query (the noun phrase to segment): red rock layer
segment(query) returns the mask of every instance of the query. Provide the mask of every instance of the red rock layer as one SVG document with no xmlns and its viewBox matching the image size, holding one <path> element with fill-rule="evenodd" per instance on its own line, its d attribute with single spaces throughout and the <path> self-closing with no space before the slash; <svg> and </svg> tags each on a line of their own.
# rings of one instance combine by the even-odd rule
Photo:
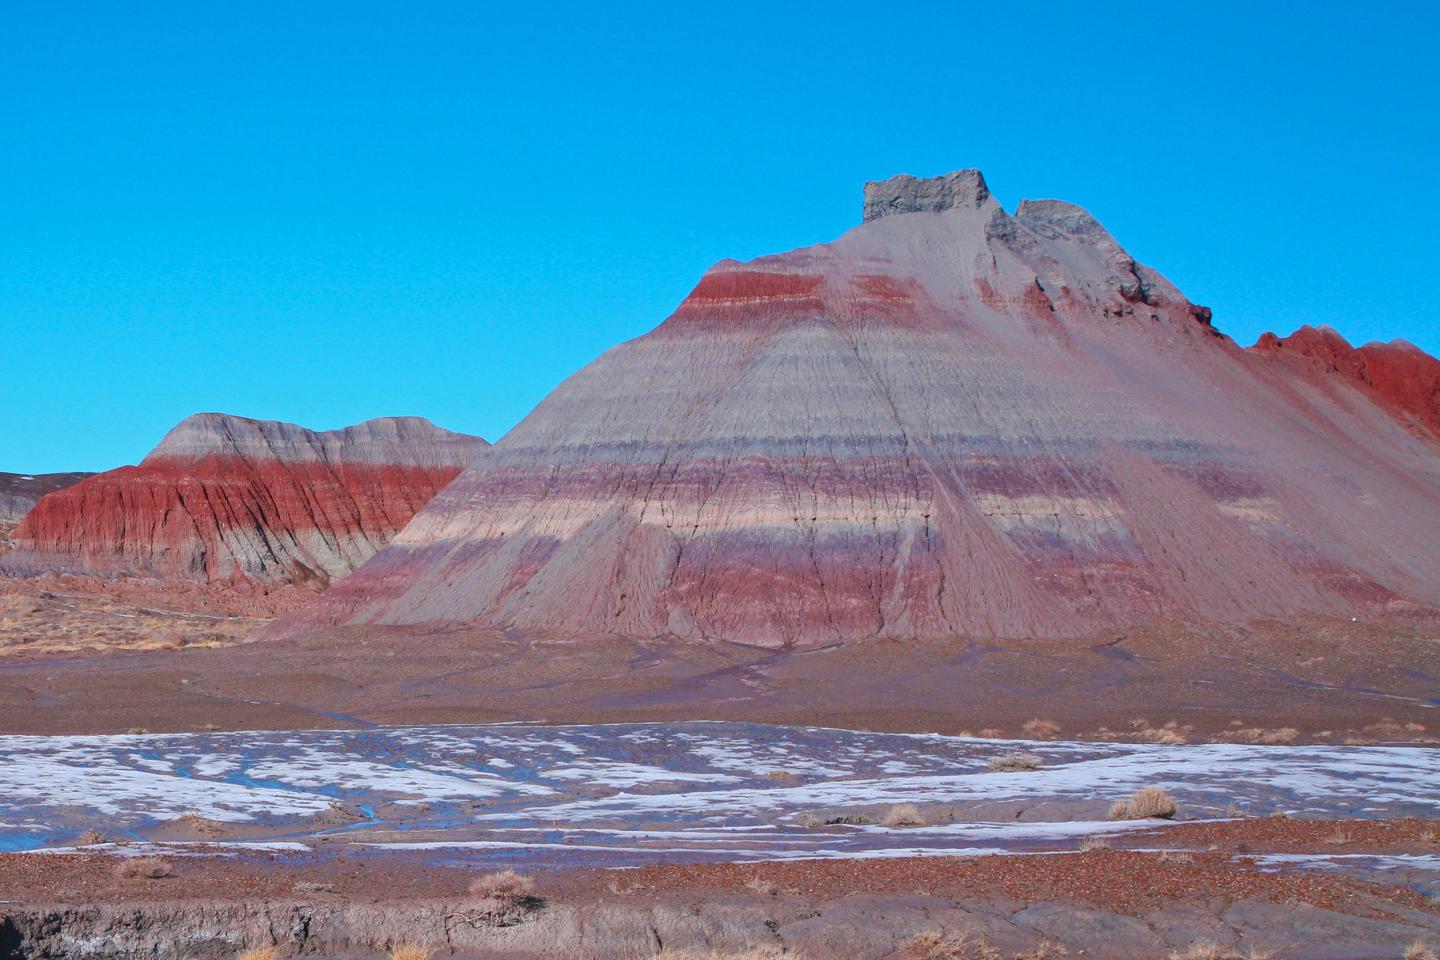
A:
<svg viewBox="0 0 1440 960">
<path fill-rule="evenodd" d="M 1419 426 L 1440 438 L 1440 361 L 1406 342 L 1370 343 L 1355 349 L 1334 329 L 1306 325 L 1284 339 L 1272 333 L 1265 333 L 1251 349 L 1257 352 L 1302 358 L 1327 373 L 1343 377 L 1353 384 L 1363 387 L 1384 407 L 1403 422 Z"/>
<path fill-rule="evenodd" d="M 298 427 L 203 414 L 180 425 L 144 463 L 105 472 L 41 499 L 15 531 L 16 551 L 4 559 L 5 572 L 24 576 L 48 573 L 176 579 L 206 583 L 301 584 L 318 588 L 349 572 L 380 548 L 485 445 L 481 440 L 440 430 L 423 421 L 372 421 L 359 430 L 314 433 Z"/>
</svg>

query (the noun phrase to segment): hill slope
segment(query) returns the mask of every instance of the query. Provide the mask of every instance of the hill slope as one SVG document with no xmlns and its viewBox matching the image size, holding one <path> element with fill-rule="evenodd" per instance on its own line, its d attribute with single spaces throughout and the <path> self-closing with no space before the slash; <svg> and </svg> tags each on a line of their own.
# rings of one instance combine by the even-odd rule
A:
<svg viewBox="0 0 1440 960">
<path fill-rule="evenodd" d="M 418 514 L 393 542 L 284 629 L 295 632 L 338 623 L 505 625 L 546 634 L 707 637 L 771 646 L 815 644 L 866 637 L 1075 637 L 1126 624 L 1172 621 L 1237 623 L 1306 614 L 1432 616 L 1440 590 L 1440 446 L 1423 417 L 1398 415 L 1372 386 L 1238 348 L 1165 278 L 1131 258 L 1087 212 L 1063 201 L 1028 201 L 1007 214 L 972 170 L 929 181 L 902 177 L 866 186 L 863 224 L 834 242 L 711 269 L 671 317 L 649 334 L 614 348 L 569 379 Z"/>
</svg>

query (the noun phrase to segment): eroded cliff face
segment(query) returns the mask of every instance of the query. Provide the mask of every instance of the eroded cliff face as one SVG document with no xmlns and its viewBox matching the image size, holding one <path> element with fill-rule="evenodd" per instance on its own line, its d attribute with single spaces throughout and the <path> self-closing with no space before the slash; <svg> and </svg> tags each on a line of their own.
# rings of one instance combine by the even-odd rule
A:
<svg viewBox="0 0 1440 960">
<path fill-rule="evenodd" d="M 307 584 L 318 588 L 351 571 L 382 546 L 486 445 L 483 440 L 442 430 L 420 418 L 384 418 L 336 431 L 315 432 L 290 424 L 201 413 L 182 422 L 139 464 L 96 475 L 41 499 L 14 532 L 16 550 L 0 561 L 0 569 L 15 576 L 50 572 L 173 579 L 208 583 Z"/>
<path fill-rule="evenodd" d="M 1366 388 L 1346 383 L 1321 384 L 1238 348 L 1165 278 L 1132 258 L 1084 209 L 1058 201 L 1029 201 L 1007 214 L 972 170 L 929 181 L 903 177 L 866 187 L 865 223 L 834 242 L 711 269 L 671 317 L 649 334 L 614 348 L 559 386 L 535 411 L 422 510 L 391 544 L 284 630 L 297 631 L 337 622 L 498 624 L 554 634 L 709 637 L 766 645 L 802 645 L 873 636 L 1081 637 L 1116 625 L 1163 620 L 1242 622 L 1255 618 L 1382 611 L 1428 615 L 1440 598 L 1440 466 L 1434 445 L 1397 422 Z"/>
</svg>

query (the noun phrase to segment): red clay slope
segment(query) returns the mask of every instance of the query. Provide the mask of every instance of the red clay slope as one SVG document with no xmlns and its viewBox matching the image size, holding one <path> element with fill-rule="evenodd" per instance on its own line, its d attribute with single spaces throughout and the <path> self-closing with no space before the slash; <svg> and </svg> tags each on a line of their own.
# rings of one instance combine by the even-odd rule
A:
<svg viewBox="0 0 1440 960">
<path fill-rule="evenodd" d="M 100 474 L 42 498 L 13 533 L 17 549 L 0 561 L 6 573 L 24 576 L 51 572 L 268 585 L 299 583 L 319 587 L 350 572 L 383 545 L 487 444 L 482 439 L 445 431 L 420 418 L 381 418 L 336 431 L 315 432 L 290 424 L 200 413 L 181 422 L 141 463 Z"/>
<path fill-rule="evenodd" d="M 1318 328 L 1306 325 L 1284 339 L 1270 332 L 1262 336 L 1250 350 L 1282 357 L 1327 375 L 1337 376 L 1364 390 L 1368 396 L 1403 422 L 1417 427 L 1424 435 L 1440 435 L 1440 362 L 1406 341 L 1367 344 L 1358 348 L 1353 347 L 1336 331 L 1328 327 Z"/>
<path fill-rule="evenodd" d="M 1087 212 L 1061 201 L 1029 201 L 1007 214 L 974 170 L 929 181 L 903 177 L 867 186 L 864 223 L 832 243 L 711 269 L 670 318 L 649 334 L 614 348 L 564 383 L 422 511 L 386 549 L 281 630 L 295 632 L 337 623 L 505 625 L 545 634 L 710 637 L 764 645 L 807 645 L 865 637 L 1074 637 L 1155 621 L 1244 623 L 1262 617 L 1390 615 L 1430 618 L 1440 598 L 1440 450 L 1421 422 L 1397 423 L 1390 400 L 1411 390 L 1318 377 L 1237 347 L 1165 278 L 1131 258 Z"/>
</svg>

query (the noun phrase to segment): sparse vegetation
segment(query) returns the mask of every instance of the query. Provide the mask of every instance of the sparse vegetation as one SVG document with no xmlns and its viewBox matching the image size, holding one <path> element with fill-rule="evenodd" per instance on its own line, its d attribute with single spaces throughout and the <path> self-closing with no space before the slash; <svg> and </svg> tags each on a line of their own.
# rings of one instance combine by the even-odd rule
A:
<svg viewBox="0 0 1440 960">
<path fill-rule="evenodd" d="M 1272 729 L 1252 727 L 1232 730 L 1221 735 L 1221 739 L 1236 742 L 1265 745 L 1279 745 L 1292 743 L 1299 735 L 1297 728 L 1287 727 Z"/>
<path fill-rule="evenodd" d="M 745 886 L 747 889 L 761 896 L 777 896 L 779 893 L 779 889 L 775 883 L 763 878 L 755 877 L 746 881 Z"/>
<path fill-rule="evenodd" d="M 1324 838 L 1324 842 L 1329 845 L 1336 846 L 1341 846 L 1346 845 L 1355 841 L 1353 835 L 1338 827 L 1336 830 Z"/>
<path fill-rule="evenodd" d="M 534 896 L 535 887 L 533 879 L 512 869 L 487 874 L 477 877 L 470 882 L 468 889 L 471 895 L 500 901 L 513 904 L 521 902 Z"/>
<path fill-rule="evenodd" d="M 1155 818 L 1162 819 L 1170 819 L 1176 816 L 1178 809 L 1177 804 L 1167 792 L 1158 788 L 1144 788 L 1135 792 L 1129 799 L 1116 801 L 1110 806 L 1109 817 L 1113 820 L 1134 820 Z"/>
<path fill-rule="evenodd" d="M 433 949 L 422 945 L 414 944 L 400 944 L 392 948 L 388 954 L 389 960 L 430 960 L 434 953 Z"/>
<path fill-rule="evenodd" d="M 1440 960 L 1435 951 L 1423 940 L 1416 940 L 1408 946 L 1403 955 L 1403 960 Z"/>
<path fill-rule="evenodd" d="M 336 892 L 336 888 L 331 884 L 322 882 L 310 881 L 301 881 L 294 884 L 293 888 L 295 892 L 303 894 L 332 894 Z"/>
<path fill-rule="evenodd" d="M 74 846 L 91 846 L 106 843 L 107 841 L 104 835 L 94 830 L 87 830 L 79 835 L 74 842 Z"/>
<path fill-rule="evenodd" d="M 1026 722 L 1022 727 L 1022 731 L 1028 738 L 1046 740 L 1055 738 L 1061 731 L 1060 725 L 1054 721 L 1036 718 Z"/>
<path fill-rule="evenodd" d="M 1188 852 L 1182 851 L 1171 851 L 1167 850 L 1160 853 L 1157 858 L 1158 862 L 1165 863 L 1190 863 L 1194 862 L 1194 856 Z"/>
<path fill-rule="evenodd" d="M 161 879 L 173 876 L 174 872 L 169 862 L 159 857 L 138 857 L 124 860 L 115 867 L 115 876 L 122 879 Z"/>
<path fill-rule="evenodd" d="M 277 948 L 272 945 L 269 945 L 260 947 L 249 949 L 237 955 L 236 960 L 275 960 L 277 953 Z"/>
<path fill-rule="evenodd" d="M 914 938 L 905 945 L 903 955 L 914 960 L 1008 960 L 1061 960 L 1069 955 L 1068 950 L 1054 941 L 1044 940 L 1035 947 L 1019 953 L 1007 954 L 990 945 L 986 939 L 969 935 L 949 936 L 943 933 L 927 933 Z"/>
<path fill-rule="evenodd" d="M 1110 849 L 1110 842 L 1101 836 L 1089 836 L 1082 839 L 1079 848 L 1081 852 L 1086 852 Z"/>
<path fill-rule="evenodd" d="M 1245 947 L 1243 954 L 1239 948 L 1225 947 L 1212 940 L 1198 940 L 1182 951 L 1173 951 L 1169 956 L 1170 960 L 1271 960 L 1275 955 L 1275 950 L 1265 950 L 1254 947 Z"/>
<path fill-rule="evenodd" d="M 1032 771 L 1040 769 L 1042 764 L 1040 758 L 1035 754 L 1024 751 L 1013 751 L 991 758 L 988 764 L 988 769 L 994 772 L 1007 772 Z"/>
<path fill-rule="evenodd" d="M 926 826 L 927 822 L 916 805 L 912 803 L 902 803 L 891 807 L 880 822 L 887 827 L 901 827 Z"/>
<path fill-rule="evenodd" d="M 692 949 L 666 948 L 651 956 L 653 960 L 783 960 L 804 960 L 796 954 L 785 954 L 777 947 L 752 947 L 735 950 L 726 950 L 711 948 L 696 948 Z"/>
</svg>

